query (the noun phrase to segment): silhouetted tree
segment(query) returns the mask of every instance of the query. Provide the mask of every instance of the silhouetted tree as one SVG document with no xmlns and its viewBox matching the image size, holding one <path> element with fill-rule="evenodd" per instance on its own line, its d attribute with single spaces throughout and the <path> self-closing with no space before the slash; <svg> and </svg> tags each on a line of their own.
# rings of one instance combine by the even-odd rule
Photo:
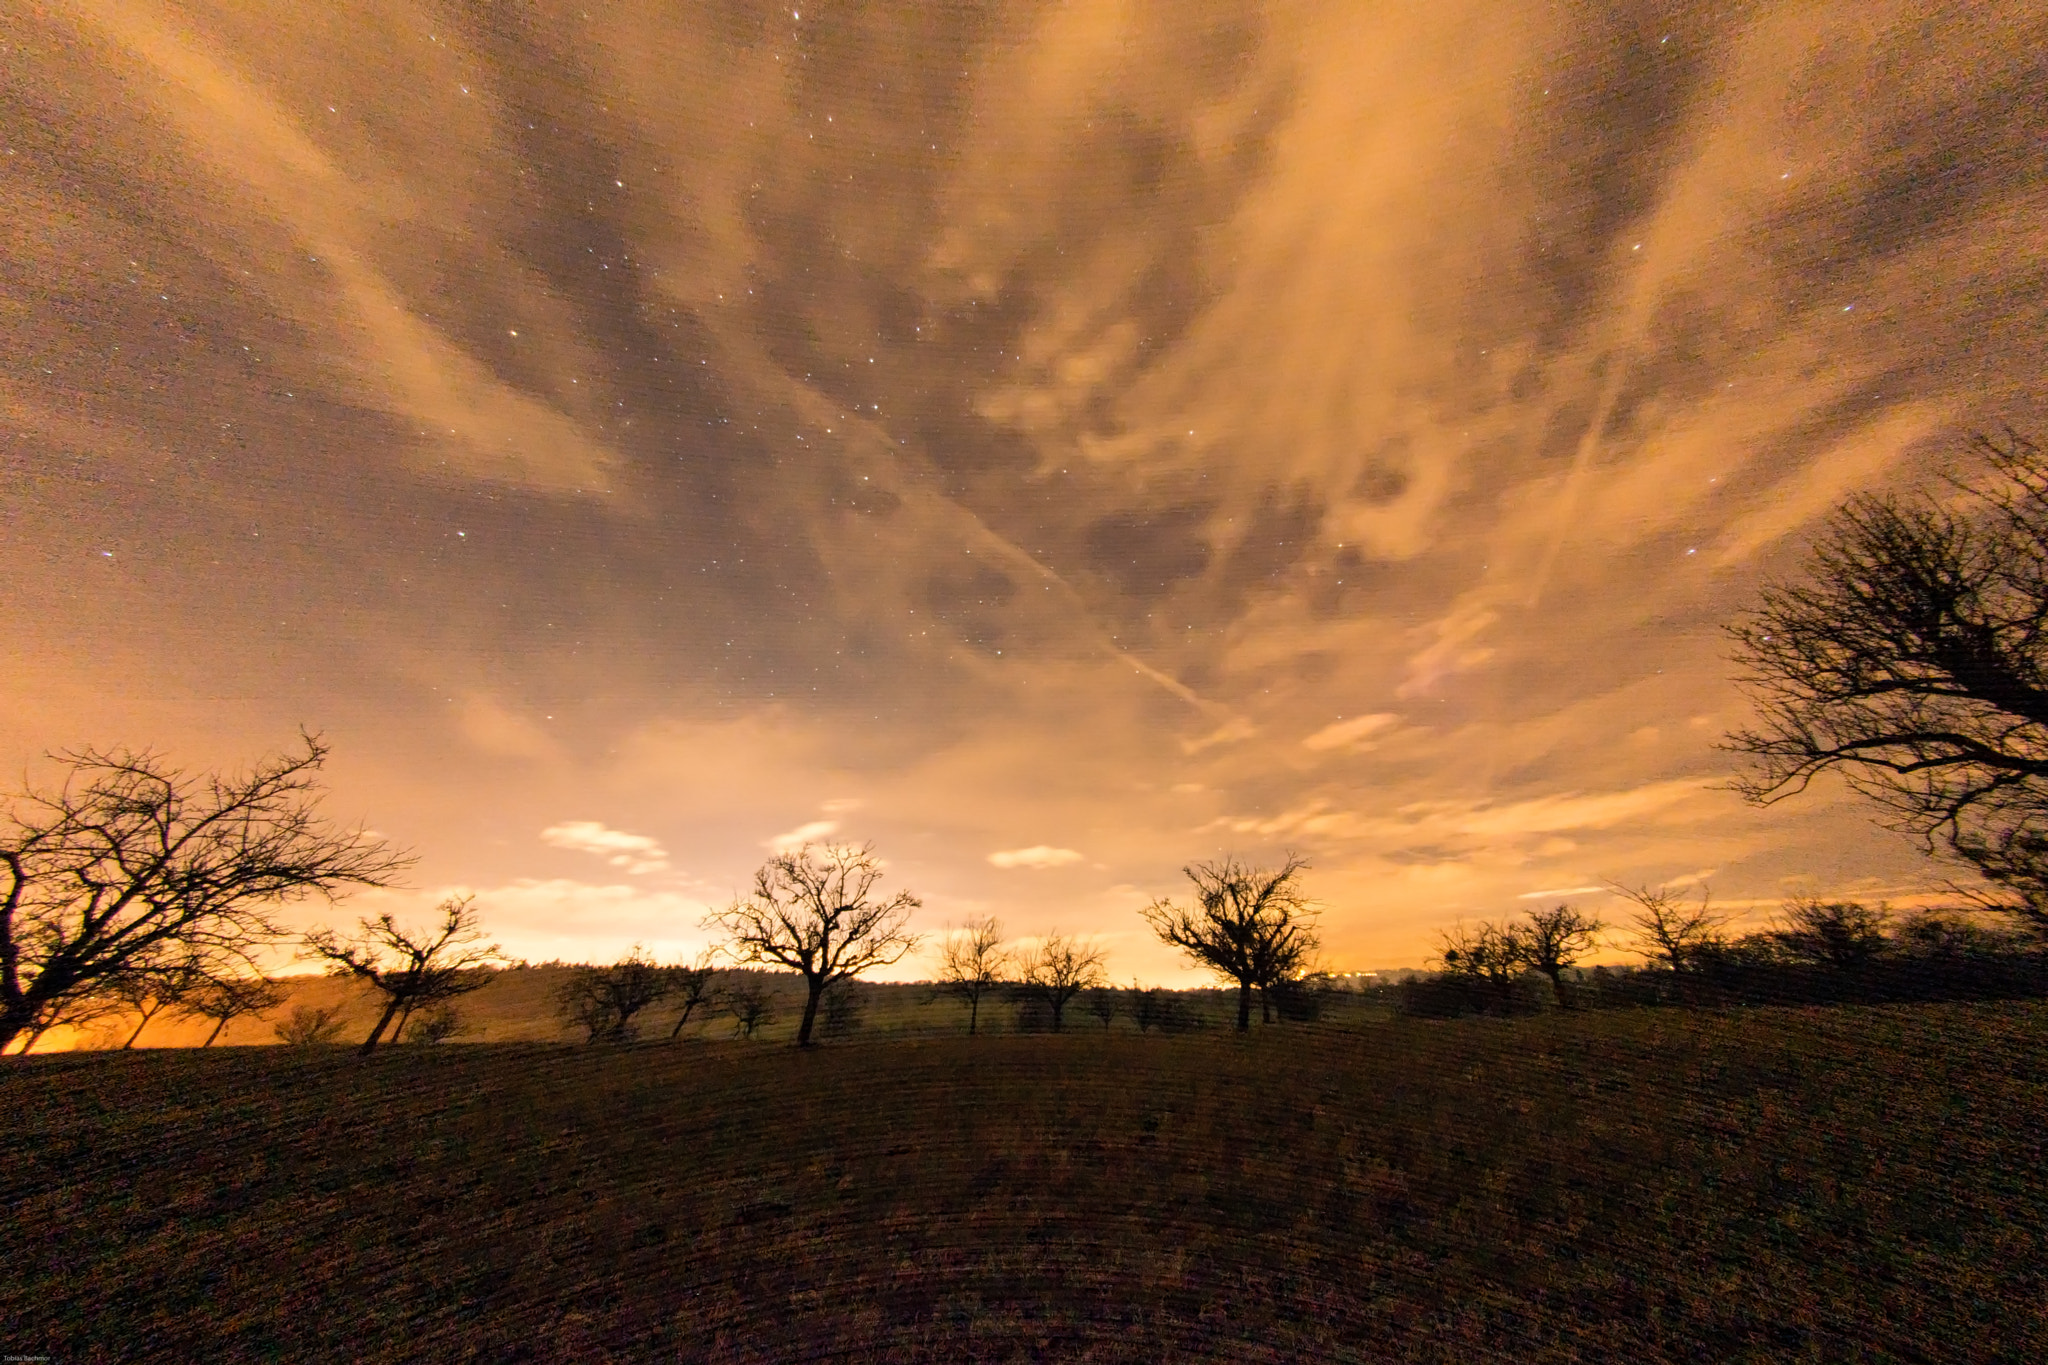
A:
<svg viewBox="0 0 2048 1365">
<path fill-rule="evenodd" d="M 109 984 L 110 993 L 120 1002 L 125 1011 L 133 1011 L 138 1017 L 137 1025 L 121 1045 L 121 1050 L 131 1049 L 153 1019 L 166 1010 L 176 1014 L 181 1003 L 205 981 L 204 974 L 195 969 L 185 969 L 169 966 L 162 970 L 117 976 Z"/>
<path fill-rule="evenodd" d="M 1142 1035 L 1160 1023 L 1161 1013 L 1160 1007 L 1166 997 L 1166 992 L 1160 988 L 1145 988 L 1135 979 L 1125 993 L 1125 1010 Z"/>
<path fill-rule="evenodd" d="M 1041 1005 L 1049 1012 L 1052 1032 L 1062 1032 L 1064 1008 L 1080 993 L 1105 983 L 1103 951 L 1054 932 L 1041 939 L 1037 947 L 1024 961 L 1019 980 L 1010 988 L 1018 998 Z"/>
<path fill-rule="evenodd" d="M 1757 610 L 1732 628 L 1742 679 L 1758 710 L 1758 725 L 1729 735 L 1727 745 L 1753 762 L 1738 790 L 1764 804 L 1804 790 L 1813 777 L 1832 769 L 1886 811 L 1892 824 L 1975 869 L 1998 890 L 1983 901 L 2048 934 L 2048 459 L 2037 444 L 2009 432 L 2003 440 L 1973 439 L 1988 470 L 1975 487 L 1951 479 L 1952 498 L 1858 494 L 1840 507 L 1818 539 L 1800 582 L 1768 585 Z"/>
<path fill-rule="evenodd" d="M 1088 1010 L 1101 1024 L 1106 1032 L 1110 1029 L 1119 1011 L 1119 1002 L 1117 993 L 1107 988 L 1098 987 L 1088 991 L 1085 1004 Z"/>
<path fill-rule="evenodd" d="M 1010 955 L 1003 949 L 999 921 L 990 917 L 970 923 L 962 929 L 948 934 L 943 944 L 939 981 L 934 993 L 950 996 L 965 1003 L 970 1011 L 970 1036 L 977 1032 L 979 1006 L 985 996 L 1001 986 L 1004 972 L 1010 964 Z"/>
<path fill-rule="evenodd" d="M 214 1026 L 201 1047 L 210 1047 L 233 1019 L 247 1015 L 258 1015 L 281 1004 L 285 997 L 283 987 L 256 974 L 219 978 L 208 978 L 180 1001 L 178 1012 L 188 1017 L 210 1020 Z"/>
<path fill-rule="evenodd" d="M 1572 1004 L 1563 984 L 1563 973 L 1596 947 L 1603 926 L 1600 921 L 1567 904 L 1560 904 L 1548 910 L 1528 911 L 1525 923 L 1517 927 L 1523 961 L 1550 981 L 1556 1001 L 1561 1008 L 1571 1008 Z"/>
<path fill-rule="evenodd" d="M 1611 884 L 1610 891 L 1635 905 L 1629 919 L 1636 951 L 1648 959 L 1661 963 L 1680 976 L 1698 970 L 1704 957 L 1722 942 L 1726 917 L 1712 912 L 1708 888 L 1701 886 L 1699 903 L 1696 909 L 1665 888 Z"/>
<path fill-rule="evenodd" d="M 806 985 L 806 1000 L 797 1036 L 798 1046 L 809 1046 L 821 998 L 830 984 L 897 961 L 914 948 L 920 937 L 907 931 L 908 916 L 922 902 L 907 890 L 887 900 L 873 899 L 883 869 L 871 846 L 830 846 L 815 850 L 809 845 L 774 856 L 756 872 L 753 895 L 707 917 L 706 926 L 716 926 L 730 936 L 724 950 L 740 963 L 774 963 L 800 973 Z"/>
<path fill-rule="evenodd" d="M 1190 1032 L 1206 1026 L 1206 1020 L 1188 1005 L 1180 993 L 1161 987 L 1144 988 L 1135 982 L 1124 994 L 1124 1007 L 1142 1034 L 1154 1029 L 1171 1034 Z"/>
<path fill-rule="evenodd" d="M 59 1026 L 80 1029 L 121 1011 L 124 1005 L 102 982 L 99 990 L 75 993 L 47 1005 L 17 1037 L 22 1044 L 18 1055 L 27 1055 L 44 1035 Z"/>
<path fill-rule="evenodd" d="M 1281 979 L 1268 985 L 1262 992 L 1262 1003 L 1282 1021 L 1311 1022 L 1320 1019 L 1326 1004 L 1340 990 L 1327 972 L 1307 972 Z"/>
<path fill-rule="evenodd" d="M 55 1021 L 70 1000 L 144 978 L 196 972 L 221 978 L 251 969 L 257 952 L 280 935 L 268 912 L 278 904 L 307 895 L 335 896 L 349 886 L 383 886 L 407 861 L 361 831 L 338 831 L 318 818 L 316 775 L 329 751 L 316 737 L 304 735 L 305 753 L 263 760 L 245 774 L 192 776 L 148 752 L 84 750 L 53 755 L 69 769 L 59 788 L 24 792 L 12 802 L 0 827 L 0 1049 L 25 1029 Z"/>
<path fill-rule="evenodd" d="M 328 962 L 331 974 L 355 977 L 385 996 L 385 1008 L 359 1051 L 368 1055 L 395 1019 L 394 1037 L 401 1037 L 408 1018 L 416 1010 L 456 998 L 489 984 L 489 967 L 504 960 L 496 944 L 483 945 L 471 896 L 445 899 L 438 908 L 442 918 L 438 928 L 415 935 L 400 929 L 389 912 L 360 922 L 358 933 L 345 940 L 327 928 L 314 931 L 305 938 L 309 955 Z"/>
<path fill-rule="evenodd" d="M 1253 992 L 1298 974 L 1308 966 L 1319 943 L 1314 926 L 1315 911 L 1301 890 L 1300 877 L 1309 864 L 1291 852 L 1277 869 L 1253 867 L 1231 856 L 1214 863 L 1195 863 L 1182 870 L 1195 887 L 1195 904 L 1184 907 L 1162 897 L 1141 912 L 1161 939 L 1181 949 L 1202 966 L 1239 985 L 1238 1031 L 1248 1030 Z"/>
<path fill-rule="evenodd" d="M 664 998 L 676 984 L 674 970 L 657 965 L 637 944 L 622 959 L 611 966 L 578 968 L 556 990 L 556 1010 L 570 1025 L 584 1029 L 587 1042 L 626 1041 L 637 1034 L 636 1016 Z"/>
<path fill-rule="evenodd" d="M 858 984 L 849 980 L 842 979 L 827 989 L 821 1003 L 819 1018 L 820 1026 L 826 1037 L 846 1037 L 859 1030 L 865 1018 L 867 999 Z"/>
<path fill-rule="evenodd" d="M 293 1009 L 288 1019 L 275 1026 L 273 1031 L 282 1043 L 297 1046 L 325 1045 L 337 1040 L 344 1026 L 341 1017 L 344 1007 L 337 1005 L 319 1009 L 302 1005 Z"/>
<path fill-rule="evenodd" d="M 680 1002 L 680 1010 L 669 1035 L 669 1041 L 675 1041 L 696 1010 L 702 1008 L 709 1009 L 717 1004 L 716 970 L 707 955 L 694 964 L 673 966 L 667 969 L 670 976 L 670 996 Z"/>
<path fill-rule="evenodd" d="M 1481 921 L 1477 926 L 1459 925 L 1440 934 L 1443 944 L 1440 959 L 1447 970 L 1465 978 L 1483 993 L 1491 995 L 1503 1012 L 1513 1009 L 1516 987 L 1528 966 L 1527 951 L 1518 926 Z"/>
<path fill-rule="evenodd" d="M 724 993 L 724 1006 L 735 1021 L 737 1035 L 751 1039 L 758 1029 L 773 1020 L 775 1014 L 770 993 L 760 980 L 749 977 L 739 980 L 728 986 Z"/>
<path fill-rule="evenodd" d="M 1889 917 L 1885 911 L 1846 901 L 1824 901 L 1817 898 L 1796 898 L 1786 903 L 1770 935 L 1782 952 L 1792 960 L 1849 971 L 1864 967 L 1888 947 L 1886 929 Z"/>
<path fill-rule="evenodd" d="M 2013 935 L 1996 933 L 1955 913 L 1938 910 L 1917 910 L 1900 917 L 1891 935 L 1901 951 L 1918 956 L 1943 959 L 2012 951 L 2016 946 Z"/>
</svg>

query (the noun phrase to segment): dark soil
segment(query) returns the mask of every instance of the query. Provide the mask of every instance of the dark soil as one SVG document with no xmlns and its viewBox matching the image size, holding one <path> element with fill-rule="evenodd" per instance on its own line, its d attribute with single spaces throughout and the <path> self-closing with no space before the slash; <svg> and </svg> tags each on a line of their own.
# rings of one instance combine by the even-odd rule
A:
<svg viewBox="0 0 2048 1365">
<path fill-rule="evenodd" d="M 578 1047 L 514 1044 L 395 1048 L 363 1060 L 345 1050 L 257 1048 L 59 1055 L 0 1063 L 6 1220 L 0 1352 L 78 1361 L 905 1361 L 2048 1361 L 2048 1006 L 2003 1004 L 1726 1012 L 1628 1011 L 1177 1037 L 1096 1034 L 862 1041 L 811 1050 L 739 1043 Z"/>
</svg>

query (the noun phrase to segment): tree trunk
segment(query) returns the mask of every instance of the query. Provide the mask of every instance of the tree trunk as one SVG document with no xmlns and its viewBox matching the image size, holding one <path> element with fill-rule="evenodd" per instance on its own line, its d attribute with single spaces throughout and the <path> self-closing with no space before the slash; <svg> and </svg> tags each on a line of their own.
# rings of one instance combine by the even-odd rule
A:
<svg viewBox="0 0 2048 1365">
<path fill-rule="evenodd" d="M 15 1038 L 32 1027 L 34 1019 L 34 1011 L 23 1002 L 8 1005 L 0 1014 L 0 1052 L 4 1052 Z M 30 1046 L 33 1042 L 33 1035 L 30 1040 Z"/>
<path fill-rule="evenodd" d="M 209 1047 L 214 1043 L 229 1021 L 226 1017 L 218 1019 L 214 1028 L 209 1034 L 202 1045 L 202 1048 Z"/>
<path fill-rule="evenodd" d="M 970 1037 L 975 1036 L 978 1018 L 978 1007 L 980 993 L 977 989 L 970 997 Z"/>
<path fill-rule="evenodd" d="M 360 1055 L 368 1055 L 373 1049 L 383 1035 L 386 1027 L 399 1011 L 400 1003 L 398 997 L 391 997 L 382 1015 L 369 1035 L 359 1049 Z"/>
<path fill-rule="evenodd" d="M 808 990 L 806 1003 L 801 1020 L 797 1041 L 799 1047 L 807 1047 L 811 1045 L 812 1031 L 824 988 L 822 979 L 807 981 Z"/>
<path fill-rule="evenodd" d="M 153 1017 L 163 1007 L 159 1004 L 150 1009 L 143 1011 L 139 1025 L 124 1043 L 121 1050 L 130 1050 Z"/>
<path fill-rule="evenodd" d="M 677 1040 L 683 1027 L 687 1024 L 695 1005 L 696 1001 L 686 1001 L 681 1014 L 674 1026 L 669 1037 L 669 1041 Z"/>
<path fill-rule="evenodd" d="M 1248 1032 L 1249 1026 L 1252 987 L 1250 981 L 1241 981 L 1236 1029 L 1240 1032 Z"/>
<path fill-rule="evenodd" d="M 1573 1008 L 1562 982 L 1562 973 L 1560 969 L 1545 971 L 1553 987 L 1554 999 L 1560 1008 L 1568 1010 Z"/>
<path fill-rule="evenodd" d="M 1063 1018 L 1063 1012 L 1066 1001 L 1054 996 L 1047 1002 L 1051 1005 L 1052 1017 L 1052 1031 L 1056 1034 L 1062 1032 Z"/>
</svg>

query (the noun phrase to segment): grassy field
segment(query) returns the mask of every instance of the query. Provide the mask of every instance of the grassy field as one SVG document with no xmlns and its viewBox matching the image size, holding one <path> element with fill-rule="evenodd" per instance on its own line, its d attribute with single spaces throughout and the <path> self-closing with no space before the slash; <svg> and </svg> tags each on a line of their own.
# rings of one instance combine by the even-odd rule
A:
<svg viewBox="0 0 2048 1365">
<path fill-rule="evenodd" d="M 341 1049 L 171 1049 L 10 1059 L 0 1066 L 7 1224 L 0 1352 L 62 1361 L 425 1360 L 2039 1361 L 2048 1357 L 2048 1007 L 2029 1003 L 1693 1013 L 1650 1011 L 1205 1034 L 867 1038 L 802 1053 L 782 1045 L 718 1041 L 599 1048 L 509 1043 L 400 1048 L 362 1060 Z"/>
</svg>

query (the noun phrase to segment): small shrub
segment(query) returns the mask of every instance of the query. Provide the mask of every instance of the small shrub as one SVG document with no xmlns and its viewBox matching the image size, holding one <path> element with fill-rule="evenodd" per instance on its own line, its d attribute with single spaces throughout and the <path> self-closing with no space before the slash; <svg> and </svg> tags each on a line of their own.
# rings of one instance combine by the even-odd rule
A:
<svg viewBox="0 0 2048 1365">
<path fill-rule="evenodd" d="M 757 980 L 744 978 L 727 988 L 725 995 L 725 1008 L 734 1019 L 736 1035 L 752 1039 L 759 1029 L 775 1017 L 775 1011 L 767 987 Z"/>
<path fill-rule="evenodd" d="M 337 1041 L 344 1027 L 341 1018 L 343 1007 L 338 1005 L 320 1009 L 302 1005 L 293 1009 L 290 1017 L 273 1028 L 279 1040 L 285 1044 L 295 1046 L 311 1046 L 331 1044 Z"/>
<path fill-rule="evenodd" d="M 1013 1028 L 1020 1033 L 1042 1033 L 1052 1031 L 1052 1011 L 1050 1005 L 1042 999 L 1030 996 L 1018 998 L 1014 1003 Z"/>
<path fill-rule="evenodd" d="M 1184 1000 L 1180 994 L 1162 987 L 1144 988 L 1133 986 L 1126 996 L 1126 1008 L 1141 1033 L 1157 1029 L 1163 1033 L 1177 1034 L 1195 1031 L 1207 1026 L 1207 1021 Z"/>
<path fill-rule="evenodd" d="M 468 1031 L 469 1027 L 457 1009 L 451 1005 L 443 1004 L 425 1011 L 410 1022 L 406 1035 L 407 1042 L 427 1045 L 438 1044 Z"/>
<path fill-rule="evenodd" d="M 1452 1018 L 1485 1013 L 1524 1015 L 1540 1013 L 1551 1003 L 1549 983 L 1533 973 L 1509 979 L 1503 984 L 1467 971 L 1451 971 L 1434 974 L 1418 975 L 1398 984 L 1395 1003 L 1399 1013 L 1416 1018 Z"/>
<path fill-rule="evenodd" d="M 859 1030 L 865 1019 L 867 1001 L 860 987 L 851 981 L 841 981 L 828 988 L 821 1001 L 819 1024 L 825 1036 L 837 1038 L 848 1036 Z"/>
</svg>

